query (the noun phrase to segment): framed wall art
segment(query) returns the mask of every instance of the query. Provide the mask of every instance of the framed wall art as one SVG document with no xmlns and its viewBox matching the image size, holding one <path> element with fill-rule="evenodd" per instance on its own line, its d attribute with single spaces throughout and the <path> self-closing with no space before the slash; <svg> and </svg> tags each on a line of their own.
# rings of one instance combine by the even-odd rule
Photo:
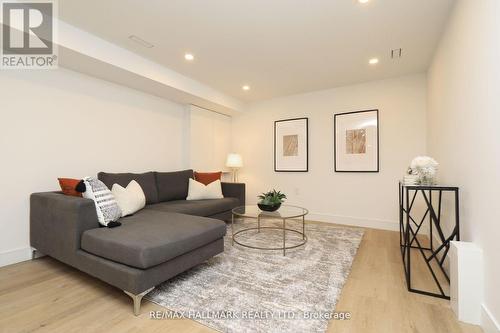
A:
<svg viewBox="0 0 500 333">
<path fill-rule="evenodd" d="M 334 117 L 334 168 L 335 172 L 379 172 L 379 121 L 378 110 L 369 110 L 335 114 Z"/>
<path fill-rule="evenodd" d="M 295 118 L 275 121 L 274 128 L 274 168 L 275 172 L 308 172 L 308 118 Z"/>
</svg>

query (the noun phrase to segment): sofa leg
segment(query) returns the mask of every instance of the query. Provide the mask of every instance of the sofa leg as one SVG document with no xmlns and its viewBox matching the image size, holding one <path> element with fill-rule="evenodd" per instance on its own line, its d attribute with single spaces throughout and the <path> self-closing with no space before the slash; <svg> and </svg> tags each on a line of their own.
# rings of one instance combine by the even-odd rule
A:
<svg viewBox="0 0 500 333">
<path fill-rule="evenodd" d="M 148 293 L 154 289 L 154 287 L 151 288 L 141 293 L 136 295 L 124 290 L 124 293 L 131 297 L 133 301 L 134 313 L 135 316 L 139 316 L 140 315 L 140 311 L 141 301 L 143 297 L 144 296 Z"/>
</svg>

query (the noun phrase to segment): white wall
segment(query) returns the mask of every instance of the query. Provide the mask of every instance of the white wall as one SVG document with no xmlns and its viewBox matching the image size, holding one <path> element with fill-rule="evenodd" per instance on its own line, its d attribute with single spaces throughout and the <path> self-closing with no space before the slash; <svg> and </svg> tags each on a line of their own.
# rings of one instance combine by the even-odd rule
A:
<svg viewBox="0 0 500 333">
<path fill-rule="evenodd" d="M 189 166 L 197 171 L 206 172 L 216 172 L 226 170 L 225 163 L 227 155 L 231 149 L 232 121 L 230 116 L 224 115 L 192 105 L 189 108 L 189 149 L 190 159 Z"/>
<path fill-rule="evenodd" d="M 459 0 L 456 4 L 428 74 L 428 153 L 440 162 L 440 177 L 445 183 L 460 185 L 461 197 L 461 228 L 463 240 L 475 242 L 483 249 L 485 270 L 485 297 L 483 309 L 485 331 L 494 331 L 493 316 L 497 321 L 496 332 L 500 318 L 500 238 L 498 192 L 500 181 L 500 132 L 498 128 L 500 123 L 500 0 Z"/>
<path fill-rule="evenodd" d="M 0 78 L 0 140 L 2 184 L 0 194 L 0 266 L 27 258 L 29 254 L 29 196 L 32 192 L 58 190 L 57 177 L 72 177 L 79 178 L 89 175 L 96 175 L 98 171 L 123 172 L 140 172 L 152 170 L 175 170 L 185 167 L 183 136 L 185 107 L 168 101 L 67 70 L 60 69 L 56 71 L 2 71 Z"/>
<path fill-rule="evenodd" d="M 258 193 L 274 188 L 284 191 L 289 197 L 288 203 L 302 205 L 310 209 L 309 219 L 398 230 L 398 181 L 404 173 L 413 157 L 425 153 L 426 147 L 425 115 L 426 111 L 426 76 L 423 74 L 291 96 L 272 100 L 252 105 L 247 113 L 233 117 L 233 128 L 234 150 L 242 155 L 245 162 L 240 174 L 241 180 L 247 183 L 247 201 L 254 204 Z M 333 114 L 338 113 L 379 108 L 380 126 L 380 173 L 334 173 L 333 168 Z M 309 116 L 309 173 L 278 173 L 273 171 L 273 132 L 274 120 Z"/>
</svg>

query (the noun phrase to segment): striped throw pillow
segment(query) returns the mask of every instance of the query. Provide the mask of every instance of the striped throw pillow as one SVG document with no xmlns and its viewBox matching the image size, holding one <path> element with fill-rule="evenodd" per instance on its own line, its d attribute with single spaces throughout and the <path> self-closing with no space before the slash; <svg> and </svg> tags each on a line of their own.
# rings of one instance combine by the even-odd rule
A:
<svg viewBox="0 0 500 333">
<path fill-rule="evenodd" d="M 98 218 L 100 224 L 106 226 L 111 222 L 117 221 L 121 217 L 122 213 L 111 191 L 107 187 L 104 183 L 97 179 L 92 177 L 85 177 L 84 180 L 86 186 L 86 190 L 83 194 L 83 197 L 94 201 Z"/>
</svg>

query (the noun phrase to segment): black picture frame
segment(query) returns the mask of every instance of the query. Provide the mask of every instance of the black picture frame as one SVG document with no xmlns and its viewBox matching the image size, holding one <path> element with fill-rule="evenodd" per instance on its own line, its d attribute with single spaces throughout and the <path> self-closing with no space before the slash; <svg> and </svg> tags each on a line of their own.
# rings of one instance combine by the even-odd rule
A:
<svg viewBox="0 0 500 333">
<path fill-rule="evenodd" d="M 274 171 L 277 172 L 308 172 L 309 164 L 309 140 L 308 117 L 303 117 L 299 118 L 293 118 L 278 120 L 274 122 Z M 306 140 L 306 168 L 303 170 L 289 170 L 277 169 L 277 146 L 276 148 L 277 140 L 277 127 L 278 123 L 280 123 L 290 121 L 296 121 L 299 120 L 305 120 Z"/>
<path fill-rule="evenodd" d="M 379 113 L 379 109 L 369 109 L 371 110 L 366 110 L 338 113 L 334 114 L 334 127 L 333 138 L 334 168 L 334 172 L 345 173 L 376 173 L 380 172 L 380 128 Z M 337 117 L 346 116 L 354 114 L 364 113 L 367 112 L 376 112 L 377 126 L 377 133 L 376 131 L 377 137 L 376 141 L 377 147 L 377 158 L 376 169 L 372 170 L 339 170 L 337 166 Z"/>
</svg>

